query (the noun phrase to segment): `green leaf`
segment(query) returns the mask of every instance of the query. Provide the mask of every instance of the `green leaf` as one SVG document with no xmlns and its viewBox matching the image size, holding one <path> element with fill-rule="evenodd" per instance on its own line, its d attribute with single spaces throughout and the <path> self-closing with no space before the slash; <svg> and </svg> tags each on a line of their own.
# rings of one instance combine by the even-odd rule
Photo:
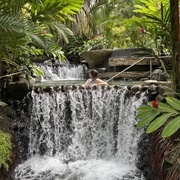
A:
<svg viewBox="0 0 180 180">
<path fill-rule="evenodd" d="M 137 111 L 142 112 L 153 110 L 153 109 L 155 109 L 150 106 L 144 106 L 137 108 Z"/>
<path fill-rule="evenodd" d="M 173 113 L 166 113 L 168 114 L 164 114 L 153 121 L 148 127 L 146 131 L 146 133 L 152 133 L 153 132 L 163 125 L 172 114 L 173 116 Z"/>
<path fill-rule="evenodd" d="M 171 97 L 166 97 L 166 100 L 168 103 L 169 104 L 174 108 L 180 111 L 180 101 L 178 99 Z"/>
<path fill-rule="evenodd" d="M 166 104 L 159 102 L 158 103 L 158 107 L 161 111 L 162 109 L 162 112 L 177 113 L 175 114 L 179 113 L 173 108 Z"/>
<path fill-rule="evenodd" d="M 42 76 L 44 75 L 43 71 L 40 70 L 37 66 L 33 65 L 32 67 L 34 71 L 37 75 Z"/>
<path fill-rule="evenodd" d="M 147 111 L 148 110 L 140 112 L 136 117 L 137 118 L 143 118 L 150 115 L 151 113 L 153 115 L 155 110 L 157 109 L 152 108 L 151 109 Z"/>
<path fill-rule="evenodd" d="M 143 119 L 137 124 L 137 128 L 141 128 L 146 125 L 153 120 L 156 116 L 160 114 L 160 111 L 159 111 L 155 109 L 156 110 L 152 113 L 151 113 Z"/>
<path fill-rule="evenodd" d="M 178 116 L 172 120 L 167 124 L 162 133 L 162 137 L 165 138 L 170 136 L 176 132 L 180 127 L 180 116 Z"/>
<path fill-rule="evenodd" d="M 168 105 L 164 103 L 160 102 L 158 102 L 158 109 L 159 109 L 163 112 L 175 113 L 176 114 L 179 112 L 175 110 L 175 109 Z M 152 107 L 152 101 L 147 103 L 149 104 L 148 105 Z"/>
</svg>

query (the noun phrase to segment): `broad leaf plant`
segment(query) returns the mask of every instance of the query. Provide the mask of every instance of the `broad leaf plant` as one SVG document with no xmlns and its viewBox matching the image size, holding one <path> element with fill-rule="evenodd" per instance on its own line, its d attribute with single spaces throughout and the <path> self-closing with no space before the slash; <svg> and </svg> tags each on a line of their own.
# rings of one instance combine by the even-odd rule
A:
<svg viewBox="0 0 180 180">
<path fill-rule="evenodd" d="M 165 125 L 163 130 L 162 133 L 162 137 L 164 138 L 168 137 L 172 135 L 180 129 L 180 100 L 177 99 L 172 97 L 166 97 L 166 102 L 168 103 L 156 102 L 158 101 L 149 102 L 147 106 L 143 106 L 137 109 L 138 113 L 139 114 L 135 117 L 138 119 L 140 119 L 139 123 L 137 124 L 137 128 L 141 128 L 147 125 L 148 125 L 146 132 L 147 134 L 151 133 L 155 131 L 162 126 Z"/>
</svg>

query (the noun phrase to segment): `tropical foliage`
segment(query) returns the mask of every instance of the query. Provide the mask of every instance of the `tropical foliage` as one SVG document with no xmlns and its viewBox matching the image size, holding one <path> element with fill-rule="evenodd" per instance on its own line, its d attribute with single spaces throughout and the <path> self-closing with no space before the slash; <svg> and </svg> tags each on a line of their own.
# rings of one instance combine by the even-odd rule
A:
<svg viewBox="0 0 180 180">
<path fill-rule="evenodd" d="M 75 26 L 72 26 L 72 31 L 76 34 L 80 35 L 84 40 L 85 41 L 92 39 L 93 39 L 98 36 L 100 36 L 104 39 L 106 40 L 105 48 L 123 47 L 127 47 L 131 44 L 130 39 L 127 35 L 126 30 L 124 26 L 121 22 L 124 18 L 128 18 L 132 17 L 133 5 L 137 2 L 135 1 L 140 2 L 137 0 L 136 1 L 126 0 L 128 1 L 120 0 L 100 0 L 92 1 L 86 0 L 83 7 L 81 11 L 81 13 L 77 14 L 75 18 L 76 20 L 76 24 L 72 24 Z"/>
<path fill-rule="evenodd" d="M 148 106 L 144 106 L 137 109 L 139 113 L 136 117 L 137 118 L 141 119 L 140 120 L 137 126 L 139 128 L 141 128 L 147 125 L 148 125 L 148 127 L 146 131 L 146 133 L 151 133 L 155 131 L 162 126 L 165 125 L 165 126 L 162 132 L 162 137 L 165 138 L 170 136 L 180 129 L 180 100 L 177 99 L 172 97 L 166 97 L 167 104 L 160 102 L 156 103 L 156 101 L 150 102 L 149 101 Z M 168 120 L 168 124 L 167 122 Z"/>
<path fill-rule="evenodd" d="M 65 48 L 66 52 L 65 54 L 69 61 L 71 61 L 78 62 L 82 60 L 81 56 L 84 51 L 96 50 L 100 49 L 104 49 L 106 47 L 107 43 L 107 42 L 104 38 L 99 36 L 95 37 L 92 39 L 86 41 L 81 38 L 83 37 L 77 36 L 72 36 L 69 41 L 69 42 Z"/>
<path fill-rule="evenodd" d="M 169 0 L 163 0 L 159 1 L 153 0 L 140 0 L 141 4 L 142 5 L 134 5 L 135 8 L 133 12 L 137 14 L 132 16 L 132 18 L 124 20 L 125 26 L 127 30 L 127 32 L 130 36 L 133 43 L 137 46 L 150 47 L 148 48 L 154 49 L 154 50 L 158 55 L 162 55 L 165 53 L 170 53 L 171 51 L 171 47 L 170 40 L 172 37 L 170 29 L 170 7 Z"/>
<path fill-rule="evenodd" d="M 26 0 L 10 0 L 1 0 L 0 3 L 1 8 L 0 17 L 0 34 L 1 38 L 0 45 L 0 65 L 1 67 L 0 74 L 7 74 L 11 72 L 17 71 L 21 65 L 25 65 L 27 67 L 31 69 L 33 66 L 31 59 L 35 56 L 46 56 L 50 58 L 57 58 L 61 60 L 65 59 L 64 53 L 62 50 L 62 43 L 68 41 L 68 35 L 72 35 L 72 31 L 67 26 L 69 22 L 73 20 L 71 16 L 79 11 L 83 4 L 83 0 L 51 0 L 53 1 L 45 0 L 34 0 L 30 1 Z"/>
<path fill-rule="evenodd" d="M 77 37 L 80 36 L 83 42 L 79 47 L 77 42 L 78 49 L 74 50 L 81 53 L 86 45 L 92 40 L 93 41 L 97 36 L 102 38 L 105 42 L 103 48 L 117 48 L 144 47 L 153 49 L 156 55 L 171 54 L 171 46 L 170 42 L 171 37 L 170 26 L 170 19 L 169 0 L 155 1 L 157 0 L 135 0 L 131 1 L 117 0 L 102 0 L 92 1 L 86 0 L 80 14 L 75 15 L 76 23 L 71 23 L 72 30 Z M 70 46 L 76 42 L 71 41 Z"/>
<path fill-rule="evenodd" d="M 10 134 L 6 133 L 5 133 L 0 130 L 0 169 L 3 166 L 7 171 L 9 167 L 9 165 L 8 165 L 11 159 L 11 153 L 12 147 L 11 142 L 11 138 Z"/>
</svg>

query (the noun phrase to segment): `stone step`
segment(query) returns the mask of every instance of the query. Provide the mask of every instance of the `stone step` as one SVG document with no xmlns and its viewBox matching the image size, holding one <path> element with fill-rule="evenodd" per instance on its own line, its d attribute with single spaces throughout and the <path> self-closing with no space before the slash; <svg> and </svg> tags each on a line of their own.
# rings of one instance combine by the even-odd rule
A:
<svg viewBox="0 0 180 180">
<path fill-rule="evenodd" d="M 121 74 L 120 74 L 113 79 L 131 78 L 136 78 L 138 79 L 143 78 L 147 78 L 150 74 L 150 72 L 148 71 L 144 72 L 140 72 L 135 71 L 131 72 L 124 72 Z M 104 73 L 99 73 L 99 78 L 104 79 L 109 79 L 118 74 L 118 72 L 106 72 Z"/>
<path fill-rule="evenodd" d="M 129 66 L 133 64 L 139 60 L 143 58 L 141 57 L 113 57 L 109 58 L 109 66 Z M 135 65 L 150 65 L 150 60 L 151 60 L 152 64 L 152 65 L 156 65 L 159 66 L 160 64 L 159 60 L 152 58 L 152 59 L 145 59 Z"/>
</svg>

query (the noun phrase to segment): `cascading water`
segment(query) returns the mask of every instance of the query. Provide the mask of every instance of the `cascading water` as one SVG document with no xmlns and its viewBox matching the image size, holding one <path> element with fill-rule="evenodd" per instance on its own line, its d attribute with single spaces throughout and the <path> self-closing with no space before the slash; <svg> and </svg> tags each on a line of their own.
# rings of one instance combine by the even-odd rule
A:
<svg viewBox="0 0 180 180">
<path fill-rule="evenodd" d="M 134 95 L 128 95 L 129 91 L 125 88 L 121 88 L 117 89 L 113 88 L 100 88 L 96 90 L 83 90 L 79 89 L 62 91 L 42 92 L 37 93 L 32 90 L 32 103 L 29 132 L 29 139 L 27 160 L 18 165 L 15 170 L 14 180 L 24 180 L 28 179 L 33 180 L 132 180 L 144 180 L 142 173 L 136 167 L 136 163 L 138 158 L 137 151 L 137 145 L 142 132 L 135 127 L 136 123 L 135 117 L 136 113 L 136 108 L 142 105 L 146 98 L 142 92 L 138 98 Z"/>
<path fill-rule="evenodd" d="M 73 79 L 84 79 L 84 72 L 86 68 L 85 65 L 78 65 L 66 63 L 60 63 L 58 60 L 58 64 L 55 60 L 55 63 L 53 63 L 50 61 L 46 61 L 42 64 L 37 64 L 38 67 L 44 72 L 44 76 L 43 76 L 41 81 L 50 80 L 56 80 Z"/>
</svg>

